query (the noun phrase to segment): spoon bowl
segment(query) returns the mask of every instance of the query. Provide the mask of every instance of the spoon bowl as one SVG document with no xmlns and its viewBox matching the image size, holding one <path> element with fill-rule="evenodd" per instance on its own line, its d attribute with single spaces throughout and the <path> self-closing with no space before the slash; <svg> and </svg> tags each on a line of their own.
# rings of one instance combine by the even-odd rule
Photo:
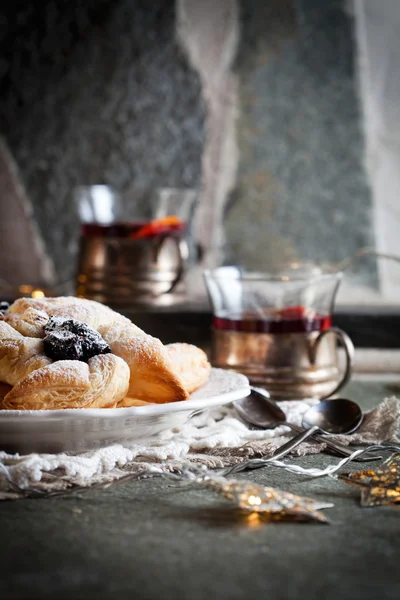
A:
<svg viewBox="0 0 400 600">
<path fill-rule="evenodd" d="M 318 427 L 324 434 L 349 434 L 355 431 L 361 425 L 363 418 L 363 414 L 361 409 L 358 404 L 350 400 L 343 398 L 332 400 L 323 400 L 317 405 L 309 409 L 303 417 L 302 424 L 304 428 Z"/>
<path fill-rule="evenodd" d="M 354 432 L 360 425 L 363 419 L 363 414 L 359 405 L 352 401 L 342 398 L 334 400 L 324 400 L 307 411 L 303 417 L 303 428 L 286 421 L 286 415 L 276 402 L 271 399 L 268 392 L 261 388 L 251 387 L 251 394 L 247 397 L 234 402 L 234 406 L 241 419 L 251 425 L 264 429 L 272 429 L 284 424 L 300 435 L 292 439 L 277 450 L 275 457 L 283 456 L 310 436 L 317 441 L 324 443 L 326 447 L 337 455 L 347 457 L 352 454 L 351 450 L 346 446 L 330 439 L 325 434 L 348 434 Z M 380 459 L 381 456 L 368 456 L 355 459 L 361 462 L 367 462 Z"/>
<path fill-rule="evenodd" d="M 274 401 L 270 400 L 269 394 L 263 389 L 261 393 L 252 387 L 250 395 L 234 402 L 234 407 L 241 418 L 246 422 L 254 426 L 264 429 L 272 429 L 280 425 L 286 425 L 286 416 L 284 412 Z"/>
<path fill-rule="evenodd" d="M 359 406 L 354 402 L 347 399 L 341 398 L 334 400 L 323 400 L 316 406 L 309 409 L 303 417 L 302 422 L 303 427 L 305 427 L 304 431 L 285 444 L 278 448 L 274 455 L 275 458 L 280 458 L 309 438 L 317 433 L 321 433 L 326 435 L 333 434 L 349 434 L 354 432 L 360 426 L 363 419 L 363 414 Z"/>
</svg>

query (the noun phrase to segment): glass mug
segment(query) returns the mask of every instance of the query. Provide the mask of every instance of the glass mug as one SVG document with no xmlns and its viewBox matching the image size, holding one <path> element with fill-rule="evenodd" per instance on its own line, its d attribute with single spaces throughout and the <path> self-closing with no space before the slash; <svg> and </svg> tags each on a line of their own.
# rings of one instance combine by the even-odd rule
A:
<svg viewBox="0 0 400 600">
<path fill-rule="evenodd" d="M 103 184 L 75 189 L 75 198 L 81 223 L 79 243 L 77 283 L 77 295 L 113 305 L 150 304 L 168 303 L 168 298 L 182 280 L 187 266 L 189 256 L 188 239 L 189 220 L 197 195 L 196 190 L 163 189 L 157 190 L 151 194 L 138 190 L 123 195 Z M 137 218 L 139 207 L 142 211 L 142 218 Z"/>
<path fill-rule="evenodd" d="M 266 387 L 274 399 L 295 399 L 311 397 L 327 398 L 339 391 L 347 382 L 351 375 L 354 352 L 354 347 L 349 337 L 344 331 L 332 326 L 332 316 L 334 301 L 342 276 L 340 272 L 325 272 L 317 267 L 298 265 L 276 275 L 246 272 L 237 267 L 226 267 L 205 271 L 205 282 L 213 310 L 213 343 L 212 358 L 214 366 L 231 369 L 244 373 L 252 384 Z M 337 345 L 338 340 L 345 350 L 346 363 L 343 373 L 339 367 Z"/>
</svg>

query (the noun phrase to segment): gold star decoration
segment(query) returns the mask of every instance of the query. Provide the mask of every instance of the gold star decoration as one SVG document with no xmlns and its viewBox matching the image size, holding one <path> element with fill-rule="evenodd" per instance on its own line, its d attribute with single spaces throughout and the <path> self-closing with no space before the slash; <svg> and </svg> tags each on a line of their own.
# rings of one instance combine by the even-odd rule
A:
<svg viewBox="0 0 400 600">
<path fill-rule="evenodd" d="M 231 501 L 240 509 L 248 512 L 271 517 L 275 520 L 289 520 L 310 521 L 312 520 L 327 524 L 328 520 L 319 509 L 332 507 L 333 503 L 320 502 L 306 497 L 302 497 L 270 487 L 261 486 L 250 482 L 234 480 L 229 480 L 222 478 L 213 477 L 200 483 L 204 486 L 213 489 L 215 492 Z"/>
<path fill-rule="evenodd" d="M 367 470 L 356 472 L 343 473 L 339 475 L 339 479 L 348 484 L 361 488 L 361 507 L 373 507 L 400 503 L 400 453 L 395 453 L 379 467 L 373 470 Z"/>
</svg>

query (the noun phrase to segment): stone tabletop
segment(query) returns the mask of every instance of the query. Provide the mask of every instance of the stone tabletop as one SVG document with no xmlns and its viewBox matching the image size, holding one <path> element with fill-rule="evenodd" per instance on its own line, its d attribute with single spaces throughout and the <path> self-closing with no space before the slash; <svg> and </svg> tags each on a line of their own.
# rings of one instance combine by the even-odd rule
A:
<svg viewBox="0 0 400 600">
<path fill-rule="evenodd" d="M 45 599 L 110 598 L 143 600 L 154 599 L 226 600 L 267 598 L 271 600 L 300 598 L 332 600 L 377 600 L 397 600 L 400 596 L 400 556 L 399 531 L 400 507 L 360 508 L 358 491 L 333 480 L 305 480 L 273 468 L 267 468 L 240 476 L 297 493 L 334 502 L 335 507 L 326 511 L 332 525 L 276 523 L 262 523 L 250 517 L 244 518 L 231 509 L 229 503 L 206 490 L 173 488 L 161 480 L 149 480 L 117 485 L 105 490 L 56 499 L 8 501 L 0 504 L 1 565 L 0 594 L 1 599 Z M 357 381 L 350 384 L 345 394 L 369 409 L 391 392 L 387 383 L 376 381 Z M 322 466 L 335 459 L 327 455 L 295 459 L 305 466 Z"/>
</svg>

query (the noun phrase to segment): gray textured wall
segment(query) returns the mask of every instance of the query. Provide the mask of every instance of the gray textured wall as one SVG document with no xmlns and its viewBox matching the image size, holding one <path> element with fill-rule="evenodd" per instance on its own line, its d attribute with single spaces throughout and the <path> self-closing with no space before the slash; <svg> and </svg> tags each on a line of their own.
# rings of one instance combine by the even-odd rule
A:
<svg viewBox="0 0 400 600">
<path fill-rule="evenodd" d="M 58 0 L 17 4 L 0 8 L 0 22 L 3 26 L 0 41 L 0 127 L 17 161 L 41 231 L 62 280 L 72 273 L 76 233 L 76 215 L 71 203 L 71 190 L 78 184 L 106 183 L 118 187 L 199 186 L 201 171 L 201 156 L 204 139 L 204 111 L 198 77 L 189 66 L 175 40 L 175 8 L 173 0 L 97 0 L 75 1 Z M 145 209 L 139 205 L 138 214 Z"/>
<path fill-rule="evenodd" d="M 202 158 L 205 147 L 205 114 L 199 78 L 176 41 L 175 4 L 173 0 L 118 0 L 46 1 L 0 7 L 0 127 L 16 160 L 42 234 L 61 280 L 72 274 L 77 227 L 76 214 L 71 202 L 71 190 L 77 184 L 106 183 L 119 187 L 198 186 L 202 178 L 202 163 L 221 188 L 219 163 L 235 167 L 226 139 L 232 133 L 220 119 L 207 134 L 215 134 L 225 155 L 214 161 L 212 151 Z M 355 66 L 354 25 L 344 0 L 237 0 L 240 4 L 240 41 L 234 70 L 239 82 L 229 109 L 235 110 L 238 99 L 237 139 L 239 154 L 236 189 L 226 201 L 224 225 L 226 239 L 225 262 L 238 262 L 252 268 L 272 269 L 283 260 L 299 259 L 335 262 L 363 246 L 374 244 L 370 194 L 363 166 L 363 143 Z M 205 18 L 193 42 L 204 44 L 205 64 L 212 63 L 215 32 L 205 31 Z M 356 266 L 361 283 L 377 286 L 376 262 L 366 260 Z M 146 208 L 138 204 L 139 216 Z M 237 26 L 228 20 L 229 29 Z M 195 8 L 194 0 L 186 5 Z"/>
<path fill-rule="evenodd" d="M 237 186 L 226 207 L 225 227 L 227 239 L 226 262 L 236 262 L 262 269 L 273 268 L 283 260 L 301 259 L 335 262 L 363 247 L 374 243 L 370 194 L 362 162 L 364 148 L 355 66 L 354 24 L 342 0 L 270 0 L 266 3 L 255 0 L 241 0 L 241 36 L 236 67 L 240 80 L 240 116 L 238 122 L 238 141 L 240 153 Z M 376 286 L 376 264 L 365 260 L 356 267 L 361 280 Z"/>
</svg>

